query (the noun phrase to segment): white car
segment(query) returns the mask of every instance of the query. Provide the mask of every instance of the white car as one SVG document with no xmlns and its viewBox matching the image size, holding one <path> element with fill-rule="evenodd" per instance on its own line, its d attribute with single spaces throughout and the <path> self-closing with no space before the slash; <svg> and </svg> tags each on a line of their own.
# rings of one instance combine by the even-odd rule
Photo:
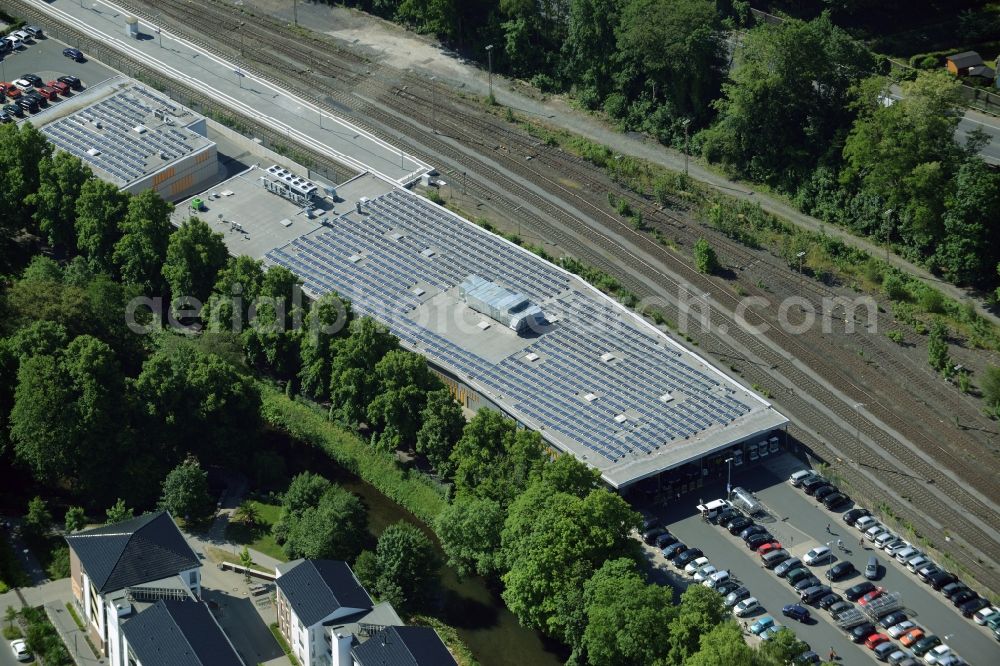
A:
<svg viewBox="0 0 1000 666">
<path fill-rule="evenodd" d="M 885 545 L 889 543 L 898 538 L 895 534 L 890 531 L 887 531 L 877 537 L 874 542 L 877 547 L 884 550 Z"/>
<path fill-rule="evenodd" d="M 733 609 L 734 614 L 738 617 L 744 617 L 754 613 L 760 609 L 761 607 L 758 601 L 755 597 L 749 597 L 736 604 L 736 605 Z"/>
<path fill-rule="evenodd" d="M 24 30 L 18 30 L 11 33 L 11 36 L 17 37 L 20 40 L 24 42 L 28 41 L 32 39 L 32 35 Z"/>
<path fill-rule="evenodd" d="M 871 516 L 864 516 L 860 518 L 855 522 L 854 527 L 860 531 L 863 532 L 870 528 L 878 523 L 877 519 Z"/>
<path fill-rule="evenodd" d="M 919 569 L 924 567 L 931 563 L 929 559 L 922 555 L 918 555 L 906 561 L 906 566 L 908 570 L 915 573 Z"/>
<path fill-rule="evenodd" d="M 703 556 L 698 558 L 686 565 L 684 571 L 688 576 L 692 576 L 695 572 L 709 563 L 708 557 Z"/>
<path fill-rule="evenodd" d="M 29 81 L 25 79 L 18 79 L 13 81 L 13 85 L 17 88 L 23 92 L 28 92 L 34 90 L 33 84 Z"/>
<path fill-rule="evenodd" d="M 719 571 L 707 577 L 707 578 L 702 584 L 711 589 L 715 589 L 720 585 L 732 579 L 728 571 L 722 570 L 724 571 Z"/>
<path fill-rule="evenodd" d="M 893 639 L 897 639 L 908 631 L 917 627 L 916 623 L 910 620 L 906 620 L 890 627 L 887 631 L 888 635 Z"/>
<path fill-rule="evenodd" d="M 698 582 L 702 582 L 707 580 L 710 576 L 714 574 L 718 571 L 716 567 L 710 564 L 704 566 L 694 573 L 694 580 Z"/>
<path fill-rule="evenodd" d="M 32 660 L 32 654 L 28 649 L 24 640 L 19 639 L 11 642 L 10 647 L 15 657 L 18 661 L 25 662 Z"/>
<path fill-rule="evenodd" d="M 913 657 L 913 653 L 909 650 L 905 649 L 900 649 L 893 652 L 889 655 L 887 660 L 890 666 L 896 666 L 905 660 Z"/>
<path fill-rule="evenodd" d="M 869 528 L 869 529 L 865 531 L 865 538 L 870 541 L 874 542 L 876 538 L 887 531 L 889 530 L 883 526 L 879 524 Z"/>
<path fill-rule="evenodd" d="M 799 470 L 791 474 L 789 478 L 789 483 L 794 487 L 800 487 L 802 483 L 815 475 L 815 472 L 811 470 Z"/>
<path fill-rule="evenodd" d="M 888 553 L 893 557 L 901 551 L 913 547 L 910 543 L 904 540 L 902 540 L 890 546 L 887 546 L 884 550 Z"/>
<path fill-rule="evenodd" d="M 24 48 L 24 45 L 22 41 L 13 35 L 10 35 L 4 38 L 10 45 L 11 50 L 18 50 Z"/>
<path fill-rule="evenodd" d="M 805 564 L 811 566 L 819 564 L 829 559 L 832 553 L 829 547 L 823 546 L 819 546 L 807 552 L 802 559 Z"/>
<path fill-rule="evenodd" d="M 951 654 L 952 652 L 951 648 L 946 644 L 942 644 L 935 647 L 925 654 L 923 658 L 925 664 L 929 666 L 939 663 L 943 659 Z"/>
<path fill-rule="evenodd" d="M 1000 616 L 1000 607 L 993 606 L 984 608 L 976 612 L 973 616 L 975 623 L 979 625 L 985 625 L 994 614 Z"/>
<path fill-rule="evenodd" d="M 921 554 L 918 549 L 911 547 L 900 550 L 894 556 L 897 561 L 904 564 L 912 558 Z"/>
</svg>

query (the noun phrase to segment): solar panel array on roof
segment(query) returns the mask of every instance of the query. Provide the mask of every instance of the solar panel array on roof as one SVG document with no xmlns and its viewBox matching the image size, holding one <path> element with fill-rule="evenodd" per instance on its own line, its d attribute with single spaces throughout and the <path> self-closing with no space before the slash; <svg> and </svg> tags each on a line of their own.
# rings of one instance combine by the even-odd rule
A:
<svg viewBox="0 0 1000 666">
<path fill-rule="evenodd" d="M 614 306 L 570 288 L 569 278 L 553 266 L 475 226 L 460 221 L 406 191 L 395 190 L 366 204 L 364 216 L 351 211 L 318 230 L 266 254 L 267 261 L 287 267 L 301 277 L 306 288 L 316 293 L 335 291 L 351 300 L 356 312 L 373 316 L 387 325 L 404 343 L 417 348 L 432 361 L 497 393 L 516 410 L 610 461 L 651 454 L 670 443 L 695 437 L 711 427 L 729 424 L 752 410 L 731 387 L 706 369 L 697 369 L 675 348 L 626 322 Z M 556 324 L 524 349 L 494 364 L 405 316 L 422 302 L 412 289 L 418 281 L 447 292 L 471 275 L 511 287 L 543 307 Z"/>
<path fill-rule="evenodd" d="M 125 185 L 147 175 L 154 169 L 193 152 L 195 148 L 184 133 L 155 119 L 154 112 L 164 106 L 163 102 L 140 88 L 131 88 L 46 125 L 41 129 L 57 147 L 110 174 Z M 160 126 L 147 127 L 146 122 Z"/>
</svg>

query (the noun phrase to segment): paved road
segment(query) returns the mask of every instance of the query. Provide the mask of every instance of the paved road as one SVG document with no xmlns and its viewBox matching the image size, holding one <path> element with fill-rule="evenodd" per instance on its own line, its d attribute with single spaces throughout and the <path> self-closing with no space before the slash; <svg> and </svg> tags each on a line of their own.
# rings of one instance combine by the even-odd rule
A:
<svg viewBox="0 0 1000 666">
<path fill-rule="evenodd" d="M 987 133 L 992 139 L 980 152 L 986 162 L 996 165 L 1000 165 L 1000 119 L 969 109 L 959 124 L 957 131 L 963 142 L 966 135 L 974 130 L 978 129 Z"/>
<path fill-rule="evenodd" d="M 167 76 L 184 84 L 210 91 L 216 100 L 245 115 L 253 117 L 285 133 L 289 138 L 340 161 L 357 170 L 367 170 L 399 183 L 413 182 L 430 167 L 403 153 L 398 149 L 329 113 L 321 111 L 314 105 L 248 73 L 236 64 L 210 54 L 190 43 L 164 32 L 154 40 L 155 26 L 140 22 L 140 32 L 147 38 L 135 40 L 124 36 L 124 18 L 128 13 L 103 0 L 84 3 L 67 0 L 27 0 L 39 10 L 55 16 L 60 20 L 72 24 L 120 52 L 157 69 Z"/>
<path fill-rule="evenodd" d="M 869 555 L 877 551 L 858 548 L 859 533 L 843 523 L 839 514 L 824 511 L 810 498 L 786 483 L 788 472 L 804 467 L 789 454 L 769 463 L 769 467 L 750 470 L 752 474 L 736 475 L 732 482 L 754 491 L 775 516 L 774 522 L 765 525 L 798 557 L 815 545 L 842 539 L 851 553 L 837 555 L 854 563 L 862 571 Z M 695 500 L 662 513 L 672 532 L 688 545 L 701 547 L 716 567 L 731 569 L 778 619 L 782 605 L 796 601 L 795 594 L 789 586 L 759 564 L 759 559 L 738 540 L 719 527 L 706 524 L 694 509 Z M 973 665 L 1000 663 L 1000 645 L 986 631 L 959 615 L 945 599 L 879 551 L 878 555 L 885 569 L 883 579 L 876 582 L 892 591 L 900 591 L 908 615 L 916 622 L 940 636 L 952 636 L 946 641 Z M 779 620 L 823 655 L 832 647 L 849 663 L 870 663 L 872 656 L 868 650 L 851 644 L 844 634 L 829 622 L 829 614 L 815 608 L 812 614 L 820 620 L 816 625 L 805 626 L 786 618 Z M 833 584 L 838 593 L 863 580 L 859 575 Z M 724 494 L 724 487 L 707 487 L 701 492 L 704 499 L 713 499 Z M 827 523 L 831 525 L 832 534 L 826 532 Z M 822 579 L 822 566 L 816 574 Z"/>
</svg>

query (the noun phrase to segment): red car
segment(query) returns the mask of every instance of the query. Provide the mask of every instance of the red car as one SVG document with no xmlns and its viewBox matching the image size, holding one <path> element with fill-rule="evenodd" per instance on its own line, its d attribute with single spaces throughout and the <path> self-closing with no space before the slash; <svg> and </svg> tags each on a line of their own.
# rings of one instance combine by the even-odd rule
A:
<svg viewBox="0 0 1000 666">
<path fill-rule="evenodd" d="M 890 640 L 885 634 L 877 633 L 871 635 L 866 639 L 865 644 L 869 649 L 874 650 L 877 646 Z"/>
<path fill-rule="evenodd" d="M 782 548 L 782 545 L 778 542 L 772 542 L 764 544 L 757 549 L 757 553 L 762 556 L 772 551 L 777 550 Z"/>
<path fill-rule="evenodd" d="M 22 94 L 20 89 L 19 89 L 11 83 L 0 83 L 0 99 L 3 99 L 4 95 L 8 96 L 12 99 L 16 99 L 20 98 Z"/>
<path fill-rule="evenodd" d="M 56 89 L 60 94 L 64 96 L 68 95 L 71 89 L 69 85 L 63 82 L 59 81 L 49 81 L 46 86 Z"/>
<path fill-rule="evenodd" d="M 47 86 L 42 87 L 37 90 L 42 96 L 45 99 L 49 101 L 58 101 L 59 96 L 58 91 L 54 88 Z"/>
<path fill-rule="evenodd" d="M 885 592 L 885 588 L 880 587 L 875 590 L 866 594 L 858 600 L 859 605 L 864 606 L 873 600 L 881 596 Z"/>
</svg>

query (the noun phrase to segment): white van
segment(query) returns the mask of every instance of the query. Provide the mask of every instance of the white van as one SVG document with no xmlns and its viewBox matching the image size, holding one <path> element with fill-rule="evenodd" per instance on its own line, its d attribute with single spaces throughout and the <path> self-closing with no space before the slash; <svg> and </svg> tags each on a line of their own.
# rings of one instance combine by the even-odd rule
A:
<svg viewBox="0 0 1000 666">
<path fill-rule="evenodd" d="M 854 525 L 855 528 L 862 532 L 864 532 L 870 528 L 878 523 L 877 519 L 871 516 L 864 516 L 856 521 Z"/>
<path fill-rule="evenodd" d="M 801 486 L 802 482 L 815 474 L 812 470 L 799 470 L 791 474 L 789 478 L 789 482 L 793 487 L 797 487 Z"/>
<path fill-rule="evenodd" d="M 4 38 L 10 45 L 11 50 L 18 50 L 24 47 L 23 43 L 20 39 L 16 37 L 11 35 Z"/>
</svg>

